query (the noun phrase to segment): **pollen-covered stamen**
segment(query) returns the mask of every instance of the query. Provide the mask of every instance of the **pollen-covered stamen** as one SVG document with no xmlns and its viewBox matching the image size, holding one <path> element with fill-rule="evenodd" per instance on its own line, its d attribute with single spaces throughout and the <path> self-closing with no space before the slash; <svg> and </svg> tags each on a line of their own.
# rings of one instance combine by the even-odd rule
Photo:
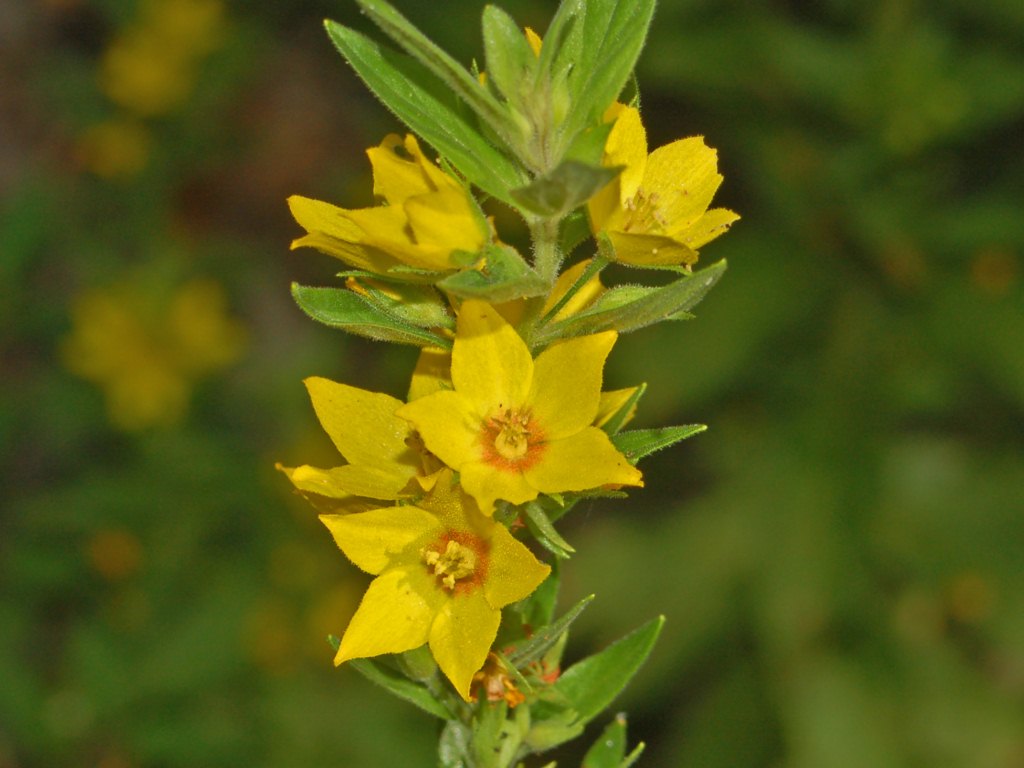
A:
<svg viewBox="0 0 1024 768">
<path fill-rule="evenodd" d="M 478 563 L 477 553 L 470 547 L 453 540 L 448 540 L 443 550 L 426 549 L 422 552 L 424 561 L 445 588 L 451 591 L 455 589 L 456 582 L 473 576 L 476 571 Z"/>
<path fill-rule="evenodd" d="M 625 200 L 624 207 L 627 215 L 622 228 L 623 232 L 657 233 L 663 231 L 667 225 L 667 221 L 659 205 L 660 197 L 657 192 L 646 193 L 642 187 L 639 187 L 633 197 Z"/>
<path fill-rule="evenodd" d="M 481 436 L 481 441 L 485 460 L 495 466 L 511 469 L 523 469 L 535 462 L 543 448 L 543 434 L 529 410 L 518 410 L 510 408 L 499 408 L 495 414 L 484 421 Z"/>
</svg>

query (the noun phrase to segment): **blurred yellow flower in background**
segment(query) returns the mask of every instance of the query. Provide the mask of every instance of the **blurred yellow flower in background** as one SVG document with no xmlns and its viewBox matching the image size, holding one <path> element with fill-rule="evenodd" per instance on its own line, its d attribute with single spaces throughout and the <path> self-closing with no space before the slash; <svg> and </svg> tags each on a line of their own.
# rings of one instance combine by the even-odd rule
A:
<svg viewBox="0 0 1024 768">
<path fill-rule="evenodd" d="M 149 158 L 152 140 L 149 131 L 140 123 L 131 119 L 113 118 L 96 124 L 87 129 L 78 141 L 78 157 L 83 167 L 101 177 L 109 179 L 133 176 L 144 168 Z"/>
<path fill-rule="evenodd" d="M 592 231 L 607 233 L 614 246 L 616 261 L 638 266 L 689 265 L 697 261 L 697 249 L 725 232 L 740 216 L 724 208 L 707 209 L 723 179 L 717 171 L 717 152 L 705 145 L 702 136 L 680 139 L 657 149 L 648 155 L 646 133 L 636 108 L 616 103 L 609 110 L 605 118 L 615 121 L 606 143 L 603 164 L 607 166 L 624 166 L 622 173 L 588 202 Z"/>
<path fill-rule="evenodd" d="M 168 113 L 182 105 L 191 93 L 197 80 L 199 61 L 217 47 L 222 37 L 224 22 L 224 9 L 220 0 L 151 0 L 142 6 L 139 20 L 122 32 L 105 52 L 100 67 L 99 78 L 101 90 L 116 104 L 141 117 L 152 117 Z"/>
<path fill-rule="evenodd" d="M 71 308 L 71 331 L 61 346 L 62 359 L 70 371 L 99 385 L 105 393 L 110 420 L 118 429 L 133 430 L 172 425 L 181 419 L 186 411 L 192 387 L 199 380 L 231 364 L 241 356 L 245 342 L 245 329 L 228 315 L 223 289 L 215 281 L 196 279 L 184 284 L 165 301 L 154 301 L 137 286 L 126 283 L 78 296 Z"/>
</svg>

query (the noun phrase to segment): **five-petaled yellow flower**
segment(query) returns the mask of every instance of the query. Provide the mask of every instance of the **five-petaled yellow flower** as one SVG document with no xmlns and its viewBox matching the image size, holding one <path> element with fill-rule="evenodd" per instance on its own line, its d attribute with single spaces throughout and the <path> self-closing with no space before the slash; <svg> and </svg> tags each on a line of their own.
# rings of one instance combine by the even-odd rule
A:
<svg viewBox="0 0 1024 768">
<path fill-rule="evenodd" d="M 588 202 L 592 231 L 605 231 L 614 244 L 616 261 L 639 266 L 690 265 L 698 259 L 697 249 L 725 232 L 740 216 L 724 208 L 707 209 L 723 178 L 717 171 L 717 152 L 705 145 L 702 137 L 692 137 L 675 141 L 648 154 L 646 135 L 637 109 L 616 103 L 606 115 L 615 121 L 606 143 L 603 164 L 607 166 L 626 166 L 622 173 Z"/>
<path fill-rule="evenodd" d="M 451 471 L 443 471 L 430 494 L 416 504 L 378 509 L 352 514 L 320 516 L 342 551 L 360 568 L 375 576 L 342 638 L 334 664 L 352 659 L 408 651 L 427 643 L 440 668 L 463 698 L 469 700 L 472 677 L 483 666 L 499 627 L 502 607 L 527 597 L 547 576 L 551 568 L 537 560 L 525 545 L 515 539 L 504 526 L 481 514 L 475 503 L 453 484 Z"/>
<path fill-rule="evenodd" d="M 430 486 L 434 460 L 418 447 L 408 423 L 394 415 L 403 402 L 386 394 L 371 392 L 318 377 L 309 377 L 305 383 L 318 419 L 338 450 L 349 463 L 338 467 L 323 469 L 306 465 L 294 468 L 280 467 L 300 492 L 341 500 L 357 497 L 391 500 L 417 495 Z"/>
<path fill-rule="evenodd" d="M 522 338 L 490 305 L 478 300 L 466 300 L 459 311 L 451 365 L 452 390 L 435 391 L 400 408 L 397 415 L 412 422 L 428 449 L 460 475 L 461 483 L 486 514 L 492 514 L 497 498 L 520 505 L 542 494 L 578 491 L 609 485 L 642 485 L 641 475 L 612 444 L 605 432 L 592 425 L 600 404 L 603 365 L 618 335 L 610 331 L 553 344 L 534 360 Z"/>
<path fill-rule="evenodd" d="M 374 193 L 386 203 L 376 207 L 350 210 L 301 196 L 290 196 L 288 203 L 294 218 L 308 233 L 292 242 L 292 248 L 310 246 L 358 268 L 381 274 L 396 267 L 411 267 L 434 271 L 452 270 L 459 266 L 451 257 L 457 251 L 476 253 L 489 241 L 489 224 L 477 207 L 468 189 L 425 157 L 414 136 L 408 134 L 404 140 L 392 133 L 378 146 L 367 151 L 374 173 Z"/>
</svg>

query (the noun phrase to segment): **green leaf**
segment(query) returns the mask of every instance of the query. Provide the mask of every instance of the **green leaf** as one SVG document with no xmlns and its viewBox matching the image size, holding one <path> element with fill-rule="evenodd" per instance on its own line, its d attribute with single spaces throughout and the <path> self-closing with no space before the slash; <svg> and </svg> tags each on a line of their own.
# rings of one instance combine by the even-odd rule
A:
<svg viewBox="0 0 1024 768">
<path fill-rule="evenodd" d="M 583 209 L 577 209 L 563 219 L 559 236 L 559 245 L 561 252 L 568 256 L 585 240 L 591 236 L 589 221 L 587 215 Z"/>
<path fill-rule="evenodd" d="M 499 102 L 461 65 L 414 26 L 385 0 L 356 0 L 363 11 L 394 41 L 404 50 L 443 82 L 477 114 L 480 119 L 499 135 L 511 141 L 514 149 L 520 144 L 509 130 L 514 123 L 507 109 Z"/>
<path fill-rule="evenodd" d="M 528 177 L 523 169 L 489 142 L 466 118 L 450 91 L 424 67 L 413 59 L 381 46 L 366 36 L 328 19 L 324 25 L 335 46 L 373 93 L 401 120 L 445 157 L 474 184 L 487 193 L 511 205 L 515 204 L 509 193 L 509 188 L 527 183 Z"/>
<path fill-rule="evenodd" d="M 655 0 L 588 0 L 579 4 L 577 25 L 581 25 L 579 47 L 566 45 L 552 66 L 552 72 L 572 65 L 568 81 L 572 107 L 564 122 L 561 139 L 564 147 L 571 143 L 579 132 L 590 125 L 599 122 L 605 109 L 612 104 L 623 89 L 641 52 L 654 11 Z M 562 56 L 573 55 L 572 61 L 565 61 Z"/>
<path fill-rule="evenodd" d="M 513 107 L 522 112 L 522 106 L 531 93 L 538 60 L 526 39 L 524 32 L 504 10 L 493 5 L 486 5 L 482 17 L 482 25 L 487 77 Z"/>
<path fill-rule="evenodd" d="M 611 441 L 626 457 L 632 464 L 636 464 L 639 460 L 653 453 L 706 430 L 706 425 L 695 424 L 691 425 L 625 431 L 611 436 Z"/>
<path fill-rule="evenodd" d="M 383 285 L 367 273 L 353 278 L 356 286 L 353 290 L 374 305 L 391 316 L 421 328 L 454 328 L 454 319 L 438 292 L 432 286 L 417 284 L 388 282 Z"/>
<path fill-rule="evenodd" d="M 544 282 L 512 247 L 492 243 L 476 254 L 466 255 L 467 262 L 477 262 L 473 268 L 464 269 L 438 282 L 438 286 L 450 294 L 462 298 L 479 298 L 495 303 L 544 294 L 548 288 Z"/>
<path fill-rule="evenodd" d="M 436 698 L 425 688 L 394 671 L 371 659 L 352 659 L 346 663 L 371 681 L 398 697 L 414 705 L 424 711 L 441 719 L 450 720 L 456 716 L 441 701 Z"/>
<path fill-rule="evenodd" d="M 645 392 L 647 387 L 646 383 L 642 383 L 636 387 L 635 392 L 619 410 L 606 422 L 601 427 L 608 435 L 616 435 L 621 429 L 629 415 L 634 409 Z"/>
<path fill-rule="evenodd" d="M 597 740 L 588 751 L 584 757 L 581 768 L 628 768 L 636 762 L 646 746 L 641 742 L 628 757 L 625 753 L 627 744 L 626 731 L 627 720 L 624 713 L 619 713 L 605 729 Z"/>
<path fill-rule="evenodd" d="M 536 630 L 529 640 L 517 646 L 508 656 L 509 662 L 515 666 L 520 667 L 538 660 L 552 647 L 559 642 L 561 637 L 589 604 L 595 599 L 593 594 L 581 600 L 555 622 Z"/>
<path fill-rule="evenodd" d="M 618 768 L 625 755 L 627 741 L 626 732 L 626 716 L 621 713 L 616 715 L 612 722 L 604 729 L 599 737 L 586 753 L 583 760 L 581 768 Z"/>
<path fill-rule="evenodd" d="M 623 333 L 639 329 L 660 321 L 676 318 L 700 302 L 727 269 L 725 259 L 662 287 L 621 286 L 607 290 L 591 307 L 570 317 L 537 328 L 534 333 L 535 344 L 546 344 L 561 338 L 592 334 L 611 329 Z"/>
<path fill-rule="evenodd" d="M 291 289 L 294 300 L 307 315 L 321 323 L 379 341 L 425 346 L 438 346 L 445 349 L 451 349 L 451 340 L 404 321 L 372 304 L 366 299 L 346 289 L 303 286 L 293 282 Z"/>
<path fill-rule="evenodd" d="M 602 651 L 570 667 L 552 686 L 571 704 L 578 714 L 580 723 L 587 723 L 608 706 L 629 682 L 649 655 L 664 623 L 664 617 L 657 617 Z"/>
<path fill-rule="evenodd" d="M 543 177 L 539 177 L 526 186 L 511 190 L 510 194 L 524 209 L 539 216 L 560 218 L 584 203 L 592 196 L 619 175 L 625 166 L 607 167 L 588 164 L 577 160 L 566 160 Z"/>
<path fill-rule="evenodd" d="M 576 738 L 583 732 L 584 726 L 578 719 L 577 713 L 570 709 L 551 712 L 548 716 L 534 720 L 529 731 L 524 739 L 524 743 L 530 747 L 534 752 L 542 752 Z M 531 715 L 535 709 L 531 707 Z"/>
<path fill-rule="evenodd" d="M 539 543 L 559 558 L 568 559 L 575 550 L 557 531 L 540 505 L 535 502 L 530 502 L 525 508 L 527 526 Z"/>
</svg>

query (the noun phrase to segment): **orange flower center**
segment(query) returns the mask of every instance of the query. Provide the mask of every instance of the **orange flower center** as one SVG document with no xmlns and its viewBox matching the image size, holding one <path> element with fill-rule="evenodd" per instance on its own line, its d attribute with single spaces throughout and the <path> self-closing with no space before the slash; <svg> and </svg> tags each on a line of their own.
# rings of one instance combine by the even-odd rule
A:
<svg viewBox="0 0 1024 768">
<path fill-rule="evenodd" d="M 423 561 L 442 587 L 449 592 L 475 587 L 483 583 L 487 567 L 487 549 L 484 541 L 478 537 L 469 533 L 450 531 L 442 536 L 432 545 L 423 549 L 421 554 Z"/>
<path fill-rule="evenodd" d="M 663 232 L 667 226 L 667 222 L 659 206 L 660 197 L 657 192 L 646 193 L 642 187 L 639 187 L 633 197 L 625 201 L 624 206 L 626 217 L 622 228 L 624 232 L 657 233 Z"/>
<path fill-rule="evenodd" d="M 499 468 L 520 471 L 532 465 L 539 459 L 544 447 L 542 432 L 529 411 L 517 410 L 505 408 L 485 421 L 482 428 L 481 439 L 485 461 Z"/>
</svg>

